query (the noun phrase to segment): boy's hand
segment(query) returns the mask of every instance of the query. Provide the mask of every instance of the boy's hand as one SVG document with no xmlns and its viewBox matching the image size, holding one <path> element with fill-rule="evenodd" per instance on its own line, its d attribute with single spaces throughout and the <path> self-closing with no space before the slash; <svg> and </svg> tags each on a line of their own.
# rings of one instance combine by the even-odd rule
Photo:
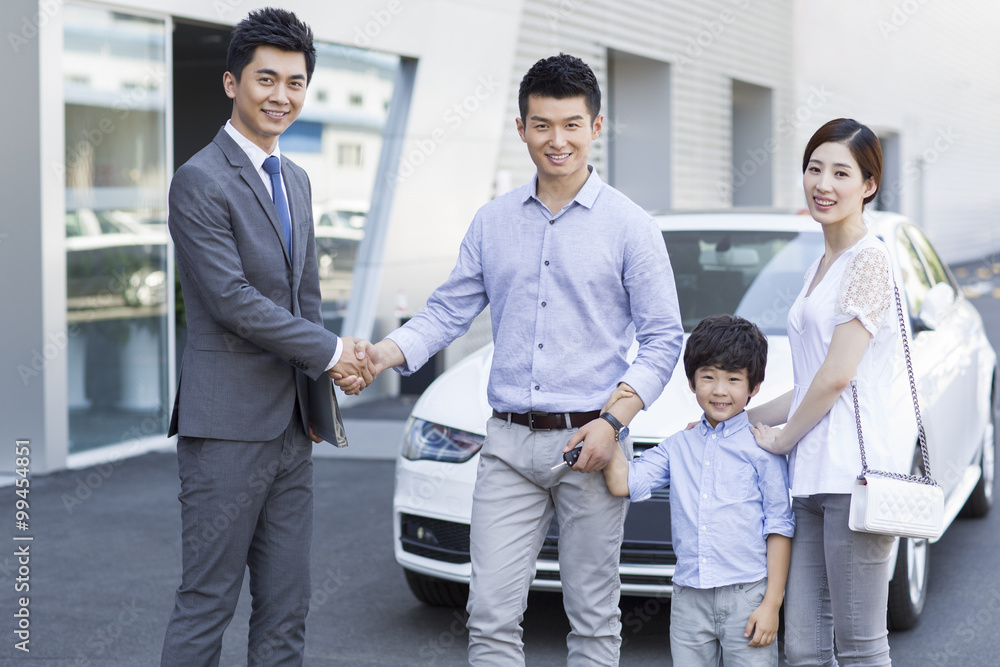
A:
<svg viewBox="0 0 1000 667">
<path fill-rule="evenodd" d="M 751 614 L 745 630 L 744 636 L 750 639 L 747 646 L 754 647 L 762 647 L 767 646 L 774 642 L 776 638 L 779 624 L 778 615 L 778 606 L 771 605 L 766 600 L 756 609 Z"/>
<path fill-rule="evenodd" d="M 636 396 L 635 392 L 628 384 L 620 383 L 616 388 L 603 407 L 602 407 L 601 412 L 607 412 L 618 400 L 629 398 Z"/>
</svg>

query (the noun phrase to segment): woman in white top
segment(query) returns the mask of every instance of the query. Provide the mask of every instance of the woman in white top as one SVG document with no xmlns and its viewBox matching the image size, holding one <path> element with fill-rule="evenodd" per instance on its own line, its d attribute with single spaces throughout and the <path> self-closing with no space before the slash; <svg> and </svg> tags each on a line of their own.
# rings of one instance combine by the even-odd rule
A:
<svg viewBox="0 0 1000 667">
<path fill-rule="evenodd" d="M 894 538 L 850 531 L 848 524 L 851 485 L 861 468 L 851 381 L 856 381 L 869 465 L 892 469 L 891 453 L 885 449 L 889 436 L 889 389 L 898 342 L 890 259 L 884 244 L 869 233 L 862 219 L 863 206 L 873 200 L 881 179 L 882 162 L 879 141 L 869 128 L 851 119 L 834 119 L 819 129 L 806 146 L 803 159 L 803 185 L 810 213 L 823 230 L 826 252 L 810 268 L 788 316 L 788 331 L 793 363 L 794 389 L 786 394 L 747 412 L 760 447 L 777 454 L 789 454 L 789 475 L 796 525 L 785 599 L 785 654 L 789 665 L 835 666 L 834 643 L 842 665 L 890 666 L 886 621 L 890 553 Z"/>
</svg>

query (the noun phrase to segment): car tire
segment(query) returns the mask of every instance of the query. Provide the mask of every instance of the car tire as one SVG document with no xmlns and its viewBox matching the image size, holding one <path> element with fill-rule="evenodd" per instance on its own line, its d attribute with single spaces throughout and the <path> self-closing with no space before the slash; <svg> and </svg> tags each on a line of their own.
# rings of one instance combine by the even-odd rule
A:
<svg viewBox="0 0 1000 667">
<path fill-rule="evenodd" d="M 441 607 L 466 607 L 469 593 L 469 585 L 428 576 L 404 569 L 406 580 L 414 596 L 421 602 L 430 606 Z"/>
<path fill-rule="evenodd" d="M 991 403 L 991 409 L 983 440 L 980 461 L 982 473 L 979 481 L 973 490 L 961 511 L 960 516 L 970 518 L 981 518 L 986 516 L 992 507 L 994 492 L 996 443 L 995 416 L 996 404 L 994 399 Z"/>
<path fill-rule="evenodd" d="M 894 571 L 888 590 L 888 628 L 892 630 L 908 630 L 916 625 L 924 607 L 926 600 L 929 577 L 930 543 L 925 539 L 909 538 L 900 538 Z M 910 474 L 923 475 L 922 456 L 918 446 L 915 452 Z"/>
</svg>

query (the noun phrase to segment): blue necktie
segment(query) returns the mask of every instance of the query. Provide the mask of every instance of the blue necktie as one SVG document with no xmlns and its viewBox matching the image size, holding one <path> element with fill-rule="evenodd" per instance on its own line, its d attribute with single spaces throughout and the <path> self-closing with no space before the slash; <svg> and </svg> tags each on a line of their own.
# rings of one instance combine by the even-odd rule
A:
<svg viewBox="0 0 1000 667">
<path fill-rule="evenodd" d="M 275 156 L 270 156 L 265 159 L 263 163 L 263 168 L 271 176 L 272 191 L 273 201 L 280 221 L 284 231 L 285 243 L 291 256 L 292 232 L 289 208 L 287 201 L 282 185 L 280 170 L 280 160 Z"/>
</svg>

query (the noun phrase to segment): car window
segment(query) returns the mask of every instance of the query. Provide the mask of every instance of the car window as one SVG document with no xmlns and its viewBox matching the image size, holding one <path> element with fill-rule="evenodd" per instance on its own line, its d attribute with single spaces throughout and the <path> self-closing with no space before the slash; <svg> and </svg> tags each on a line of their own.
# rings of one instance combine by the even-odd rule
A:
<svg viewBox="0 0 1000 667">
<path fill-rule="evenodd" d="M 788 310 L 802 288 L 805 271 L 823 252 L 822 234 L 818 232 L 805 233 L 769 231 L 708 230 L 701 231 L 667 231 L 663 234 L 674 273 L 683 325 L 687 333 L 700 321 L 710 315 L 732 313 L 754 322 L 767 334 L 785 335 Z"/>
<path fill-rule="evenodd" d="M 919 253 L 901 226 L 896 231 L 897 254 L 899 258 L 900 270 L 904 284 L 910 313 L 914 314 L 918 313 L 926 295 L 932 286 Z"/>
<path fill-rule="evenodd" d="M 926 271 L 932 285 L 943 283 L 950 285 L 953 290 L 957 290 L 945 266 L 922 231 L 912 226 L 905 226 L 905 232 L 923 260 Z"/>
</svg>

